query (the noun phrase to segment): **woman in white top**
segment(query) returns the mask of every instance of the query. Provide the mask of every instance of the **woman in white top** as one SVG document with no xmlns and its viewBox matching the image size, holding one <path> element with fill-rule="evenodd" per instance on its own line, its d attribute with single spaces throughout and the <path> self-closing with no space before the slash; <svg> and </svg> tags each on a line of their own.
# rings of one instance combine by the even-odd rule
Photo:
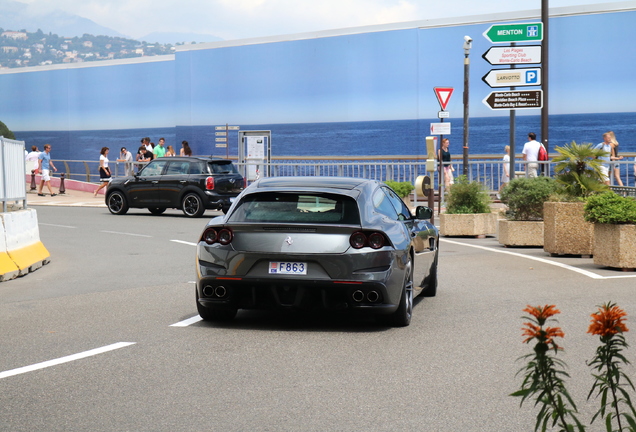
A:
<svg viewBox="0 0 636 432">
<path fill-rule="evenodd" d="M 94 193 L 95 198 L 99 191 L 108 185 L 111 180 L 111 174 L 110 169 L 108 166 L 109 161 L 107 157 L 109 151 L 109 147 L 103 147 L 101 150 L 99 165 L 100 180 L 101 184 L 98 188 Z"/>
<path fill-rule="evenodd" d="M 510 163 L 510 146 L 506 145 L 504 148 L 506 154 L 503 157 L 503 173 L 501 179 L 499 191 L 500 191 L 509 183 L 510 179 L 509 171 Z"/>
</svg>

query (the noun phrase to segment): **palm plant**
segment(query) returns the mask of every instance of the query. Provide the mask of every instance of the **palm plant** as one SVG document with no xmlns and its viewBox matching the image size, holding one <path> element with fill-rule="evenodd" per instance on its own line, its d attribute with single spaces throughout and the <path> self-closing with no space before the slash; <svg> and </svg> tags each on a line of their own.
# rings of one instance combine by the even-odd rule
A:
<svg viewBox="0 0 636 432">
<path fill-rule="evenodd" d="M 604 183 L 603 175 L 600 168 L 603 161 L 598 158 L 608 156 L 607 152 L 601 149 L 597 149 L 590 143 L 577 144 L 574 140 L 569 144 L 555 149 L 560 155 L 554 158 L 555 166 L 555 177 L 561 188 L 563 195 L 570 198 L 584 198 L 594 193 L 606 191 L 608 188 Z"/>
</svg>

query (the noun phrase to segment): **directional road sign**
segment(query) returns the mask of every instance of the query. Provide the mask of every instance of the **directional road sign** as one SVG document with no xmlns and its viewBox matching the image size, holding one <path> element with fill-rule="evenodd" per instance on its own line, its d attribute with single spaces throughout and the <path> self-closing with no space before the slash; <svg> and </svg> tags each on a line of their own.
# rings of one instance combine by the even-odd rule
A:
<svg viewBox="0 0 636 432">
<path fill-rule="evenodd" d="M 537 64 L 541 63 L 541 45 L 525 45 L 523 46 L 506 46 L 492 47 L 481 56 L 492 65 L 532 64 Z"/>
<path fill-rule="evenodd" d="M 491 87 L 502 87 L 535 86 L 541 85 L 541 68 L 519 68 L 517 69 L 494 69 L 482 77 L 482 80 Z"/>
<path fill-rule="evenodd" d="M 451 123 L 449 122 L 442 122 L 438 123 L 430 123 L 430 131 L 431 135 L 450 135 L 451 133 Z"/>
<path fill-rule="evenodd" d="M 214 139 L 216 140 L 214 141 L 219 142 L 227 142 L 227 138 L 225 137 L 218 137 Z"/>
<path fill-rule="evenodd" d="M 445 87 L 434 87 L 434 90 L 442 111 L 445 111 L 448 103 L 453 92 L 455 88 Z"/>
<path fill-rule="evenodd" d="M 495 43 L 522 42 L 526 42 L 541 41 L 543 38 L 543 27 L 541 22 L 535 23 L 525 23 L 501 24 L 493 25 L 487 30 L 483 34 L 490 42 Z"/>
<path fill-rule="evenodd" d="M 525 90 L 521 91 L 492 91 L 482 102 L 493 110 L 504 109 L 521 109 L 542 108 L 542 104 L 543 94 L 542 90 Z"/>
<path fill-rule="evenodd" d="M 238 126 L 217 126 L 216 125 L 215 130 L 240 130 L 240 127 Z"/>
</svg>

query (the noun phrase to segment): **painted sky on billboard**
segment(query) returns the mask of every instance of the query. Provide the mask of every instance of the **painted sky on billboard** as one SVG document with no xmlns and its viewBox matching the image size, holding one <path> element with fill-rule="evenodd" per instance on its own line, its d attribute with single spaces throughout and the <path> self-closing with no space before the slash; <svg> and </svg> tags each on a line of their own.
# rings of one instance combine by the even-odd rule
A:
<svg viewBox="0 0 636 432">
<path fill-rule="evenodd" d="M 456 88 L 448 107 L 452 116 L 461 116 L 463 77 L 463 36 L 467 34 L 473 37 L 470 76 L 470 116 L 505 116 L 509 111 L 492 111 L 481 102 L 491 90 L 481 79 L 492 67 L 480 57 L 492 44 L 481 35 L 491 24 L 383 31 L 299 40 L 182 51 L 164 61 L 158 61 L 0 74 L 0 87 L 11 104 L 0 108 L 0 118 L 14 130 L 76 130 L 168 127 L 177 125 L 248 124 L 414 119 L 435 117 L 439 108 L 432 87 L 443 86 Z M 553 18 L 550 23 L 550 110 L 552 114 L 578 113 L 635 112 L 636 86 L 632 79 L 635 62 L 632 45 L 636 35 L 636 11 Z M 518 114 L 536 115 L 540 110 L 526 110 Z"/>
</svg>

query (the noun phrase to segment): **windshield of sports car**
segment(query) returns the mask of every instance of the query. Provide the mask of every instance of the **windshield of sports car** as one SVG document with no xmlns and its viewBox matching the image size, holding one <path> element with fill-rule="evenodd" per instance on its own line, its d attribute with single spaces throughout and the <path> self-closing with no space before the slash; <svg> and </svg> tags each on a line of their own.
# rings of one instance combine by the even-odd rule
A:
<svg viewBox="0 0 636 432">
<path fill-rule="evenodd" d="M 245 195 L 230 217 L 229 222 L 293 223 L 328 224 L 360 224 L 360 217 L 356 201 L 352 198 L 344 195 L 282 192 L 264 192 Z"/>
</svg>

